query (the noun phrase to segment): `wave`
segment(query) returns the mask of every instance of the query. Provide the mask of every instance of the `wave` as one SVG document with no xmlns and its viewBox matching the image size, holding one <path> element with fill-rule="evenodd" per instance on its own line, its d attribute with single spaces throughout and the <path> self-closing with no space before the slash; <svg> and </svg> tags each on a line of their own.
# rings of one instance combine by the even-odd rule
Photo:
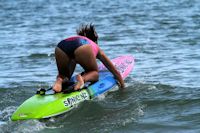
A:
<svg viewBox="0 0 200 133">
<path fill-rule="evenodd" d="M 178 121 L 191 120 L 195 116 L 199 114 L 198 108 L 200 104 L 199 99 L 195 92 L 200 88 L 190 88 L 177 86 L 173 86 L 165 84 L 157 83 L 147 83 L 139 81 L 133 80 L 130 76 L 126 81 L 126 89 L 122 90 L 112 91 L 107 94 L 100 97 L 91 101 L 86 101 L 81 104 L 74 109 L 69 112 L 59 116 L 48 119 L 42 120 L 35 120 L 15 122 L 10 121 L 10 117 L 12 113 L 16 110 L 17 106 L 27 98 L 33 95 L 33 90 L 27 90 L 31 86 L 22 88 L 20 87 L 12 89 L 1 89 L 0 93 L 3 94 L 3 93 L 7 95 L 7 98 L 5 96 L 0 99 L 8 99 L 8 103 L 4 100 L 3 109 L 1 108 L 0 126 L 2 130 L 9 132 L 15 131 L 16 132 L 39 132 L 43 130 L 47 131 L 64 132 L 76 132 L 80 131 L 87 132 L 111 132 L 124 127 L 138 123 L 140 119 L 151 119 L 151 123 L 148 124 L 153 125 L 157 123 L 156 119 L 161 122 L 166 121 L 169 119 L 174 119 Z M 173 114 L 172 116 L 168 116 L 167 114 Z M 140 124 L 145 125 L 145 122 Z M 13 126 L 13 129 L 8 128 Z M 180 112 L 177 114 L 173 112 Z M 200 120 L 195 119 L 196 122 Z M 10 106 L 5 105 L 9 104 Z M 15 90 L 20 89 L 17 91 Z"/>
<path fill-rule="evenodd" d="M 52 56 L 52 54 L 45 53 L 47 54 L 43 53 L 35 53 L 31 54 L 27 57 L 32 59 L 37 58 L 46 58 Z"/>
</svg>

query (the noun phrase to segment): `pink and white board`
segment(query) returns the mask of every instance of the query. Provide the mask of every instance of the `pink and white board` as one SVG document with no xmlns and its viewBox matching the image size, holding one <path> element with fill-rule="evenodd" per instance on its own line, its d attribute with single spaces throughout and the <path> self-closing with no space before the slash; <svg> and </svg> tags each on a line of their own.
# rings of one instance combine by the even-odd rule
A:
<svg viewBox="0 0 200 133">
<path fill-rule="evenodd" d="M 124 80 L 132 70 L 134 66 L 134 57 L 131 55 L 122 55 L 124 56 L 120 56 L 111 60 L 113 64 L 114 64 L 117 69 L 121 74 Z M 98 66 L 99 70 L 100 71 L 104 71 L 108 69 L 102 64 L 101 64 Z"/>
</svg>

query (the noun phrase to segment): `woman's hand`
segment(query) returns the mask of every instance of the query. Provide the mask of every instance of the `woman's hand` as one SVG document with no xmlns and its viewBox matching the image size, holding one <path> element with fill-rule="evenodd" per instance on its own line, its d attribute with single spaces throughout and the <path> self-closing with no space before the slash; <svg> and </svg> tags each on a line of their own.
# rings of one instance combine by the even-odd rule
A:
<svg viewBox="0 0 200 133">
<path fill-rule="evenodd" d="M 119 72 L 117 72 L 116 77 L 115 77 L 117 81 L 117 83 L 120 89 L 124 89 L 125 88 L 125 84 L 124 81 L 121 76 Z"/>
<path fill-rule="evenodd" d="M 121 81 L 117 81 L 117 83 L 120 89 L 124 89 L 125 87 L 124 81 L 119 82 Z"/>
</svg>

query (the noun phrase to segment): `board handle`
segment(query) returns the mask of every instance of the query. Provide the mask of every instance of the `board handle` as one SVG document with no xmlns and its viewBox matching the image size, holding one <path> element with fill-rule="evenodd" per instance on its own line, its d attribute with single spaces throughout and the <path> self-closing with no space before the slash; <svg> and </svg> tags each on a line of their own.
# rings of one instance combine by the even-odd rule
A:
<svg viewBox="0 0 200 133">
<path fill-rule="evenodd" d="M 36 92 L 36 94 L 41 95 L 52 95 L 56 93 L 52 88 L 52 87 L 48 89 L 47 90 L 43 88 L 39 88 Z"/>
</svg>

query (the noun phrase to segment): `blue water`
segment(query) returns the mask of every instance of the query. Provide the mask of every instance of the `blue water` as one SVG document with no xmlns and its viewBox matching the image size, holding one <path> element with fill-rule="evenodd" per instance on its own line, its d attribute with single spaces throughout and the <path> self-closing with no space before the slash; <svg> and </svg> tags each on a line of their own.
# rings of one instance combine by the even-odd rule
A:
<svg viewBox="0 0 200 133">
<path fill-rule="evenodd" d="M 100 133 L 104 132 L 121 133 L 162 133 L 200 133 L 200 23 L 200 1 L 196 0 L 136 0 L 132 1 L 124 0 L 116 0 L 112 1 L 104 0 L 97 0 L 91 1 L 87 0 L 77 1 L 79 0 L 69 1 L 59 0 L 55 1 L 45 0 L 12 0 L 6 1 L 0 0 L 0 109 L 0 132 L 5 133 L 25 133 L 29 132 L 42 133 L 67 132 L 71 133 L 82 132 L 92 133 L 96 132 Z M 85 102 L 72 111 L 63 115 L 46 120 L 36 120 L 13 122 L 9 119 L 12 114 L 22 102 L 33 95 L 38 87 L 43 87 L 47 88 L 53 84 L 57 71 L 54 56 L 54 49 L 58 42 L 69 36 L 75 35 L 76 30 L 81 23 L 94 23 L 99 36 L 99 45 L 111 59 L 119 55 L 132 54 L 136 59 L 135 68 L 126 80 L 126 89 L 124 92 L 116 91 L 110 93 L 104 97 L 91 101 Z M 82 71 L 79 66 L 76 71 Z"/>
</svg>

